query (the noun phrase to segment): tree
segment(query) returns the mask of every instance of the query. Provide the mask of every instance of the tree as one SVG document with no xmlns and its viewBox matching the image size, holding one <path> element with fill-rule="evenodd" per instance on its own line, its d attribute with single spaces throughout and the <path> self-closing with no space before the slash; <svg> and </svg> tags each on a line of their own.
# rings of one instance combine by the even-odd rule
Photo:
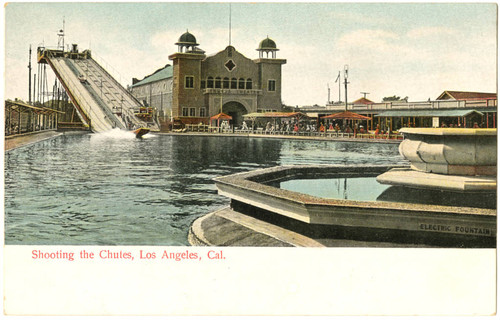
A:
<svg viewBox="0 0 500 320">
<path fill-rule="evenodd" d="M 295 108 L 293 106 L 289 106 L 282 104 L 282 108 L 283 112 L 294 112 Z"/>
<path fill-rule="evenodd" d="M 401 99 L 399 96 L 393 95 L 394 96 L 385 97 L 383 98 L 383 102 L 398 101 L 404 101 L 408 102 L 408 96 L 404 97 L 406 98 Z"/>
</svg>

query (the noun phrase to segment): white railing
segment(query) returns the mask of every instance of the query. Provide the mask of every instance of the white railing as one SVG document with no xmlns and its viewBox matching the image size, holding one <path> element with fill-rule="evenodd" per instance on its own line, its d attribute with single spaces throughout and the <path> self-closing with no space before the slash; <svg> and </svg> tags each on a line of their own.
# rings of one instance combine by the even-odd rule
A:
<svg viewBox="0 0 500 320">
<path fill-rule="evenodd" d="M 366 105 L 367 104 L 348 104 L 347 109 L 350 110 L 372 110 L 376 111 L 383 110 L 406 110 L 429 109 L 461 109 L 472 108 L 495 107 L 497 106 L 497 99 L 477 99 L 475 100 L 440 100 L 416 102 L 385 102 Z M 335 111 L 341 111 L 345 110 L 345 105 L 328 105 L 324 110 Z"/>
<path fill-rule="evenodd" d="M 263 90 L 251 89 L 238 89 L 218 88 L 207 88 L 202 90 L 204 94 L 208 93 L 213 94 L 261 94 Z"/>
</svg>

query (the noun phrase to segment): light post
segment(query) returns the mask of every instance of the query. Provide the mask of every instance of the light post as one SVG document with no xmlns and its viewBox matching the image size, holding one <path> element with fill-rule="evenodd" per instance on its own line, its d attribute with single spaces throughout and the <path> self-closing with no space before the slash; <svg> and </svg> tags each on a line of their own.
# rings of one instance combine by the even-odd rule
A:
<svg viewBox="0 0 500 320">
<path fill-rule="evenodd" d="M 348 105 L 348 101 L 347 86 L 349 82 L 348 81 L 348 65 L 345 65 L 344 68 L 344 76 L 345 94 L 345 111 L 347 111 Z"/>
<path fill-rule="evenodd" d="M 344 76 L 345 94 L 345 111 L 347 111 L 348 105 L 348 96 L 347 92 L 348 78 L 348 65 L 345 65 L 344 68 Z M 346 130 L 347 120 L 344 118 L 343 124 L 344 128 L 344 130 Z"/>
</svg>

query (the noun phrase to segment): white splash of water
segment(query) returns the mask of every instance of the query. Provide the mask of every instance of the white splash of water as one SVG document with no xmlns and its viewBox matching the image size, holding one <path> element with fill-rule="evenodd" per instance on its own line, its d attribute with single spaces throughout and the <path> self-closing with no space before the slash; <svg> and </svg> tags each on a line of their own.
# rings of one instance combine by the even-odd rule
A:
<svg viewBox="0 0 500 320">
<path fill-rule="evenodd" d="M 149 133 L 147 134 L 143 136 L 142 135 L 142 139 L 152 139 L 157 137 L 159 136 L 151 133 Z"/>
<path fill-rule="evenodd" d="M 122 130 L 118 128 L 115 128 L 110 130 L 98 133 L 96 133 L 92 135 L 92 139 L 127 139 L 127 140 L 131 139 L 135 139 L 135 134 L 131 131 Z"/>
</svg>

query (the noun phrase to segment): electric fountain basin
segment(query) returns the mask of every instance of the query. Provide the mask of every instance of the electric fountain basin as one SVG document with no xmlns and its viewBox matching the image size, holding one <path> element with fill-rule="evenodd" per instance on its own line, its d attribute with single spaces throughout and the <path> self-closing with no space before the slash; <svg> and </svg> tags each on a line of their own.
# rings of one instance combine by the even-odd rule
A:
<svg viewBox="0 0 500 320">
<path fill-rule="evenodd" d="M 334 237 L 339 235 L 356 240 L 361 238 L 365 241 L 373 241 L 413 243 L 452 247 L 494 247 L 496 243 L 496 192 L 469 193 L 444 190 L 422 190 L 400 186 L 391 186 L 378 183 L 376 177 L 390 170 L 410 170 L 409 166 L 349 165 L 299 165 L 297 166 L 281 166 L 230 175 L 214 179 L 219 193 L 231 199 L 231 207 L 235 211 L 262 219 L 277 225 L 296 227 L 302 234 L 307 233 L 317 238 Z"/>
<path fill-rule="evenodd" d="M 496 176 L 497 160 L 497 129 L 484 129 L 434 128 L 404 128 L 399 131 L 404 134 L 405 140 L 400 143 L 399 150 L 400 154 L 411 162 L 411 168 L 418 171 L 450 175 L 481 176 Z"/>
<path fill-rule="evenodd" d="M 400 143 L 399 153 L 411 162 L 411 167 L 406 169 L 391 170 L 378 177 L 378 181 L 386 184 L 407 186 L 424 189 L 447 190 L 466 192 L 495 192 L 497 187 L 496 177 L 497 169 L 497 129 L 491 129 L 427 128 L 405 128 L 400 130 L 406 139 Z"/>
</svg>

